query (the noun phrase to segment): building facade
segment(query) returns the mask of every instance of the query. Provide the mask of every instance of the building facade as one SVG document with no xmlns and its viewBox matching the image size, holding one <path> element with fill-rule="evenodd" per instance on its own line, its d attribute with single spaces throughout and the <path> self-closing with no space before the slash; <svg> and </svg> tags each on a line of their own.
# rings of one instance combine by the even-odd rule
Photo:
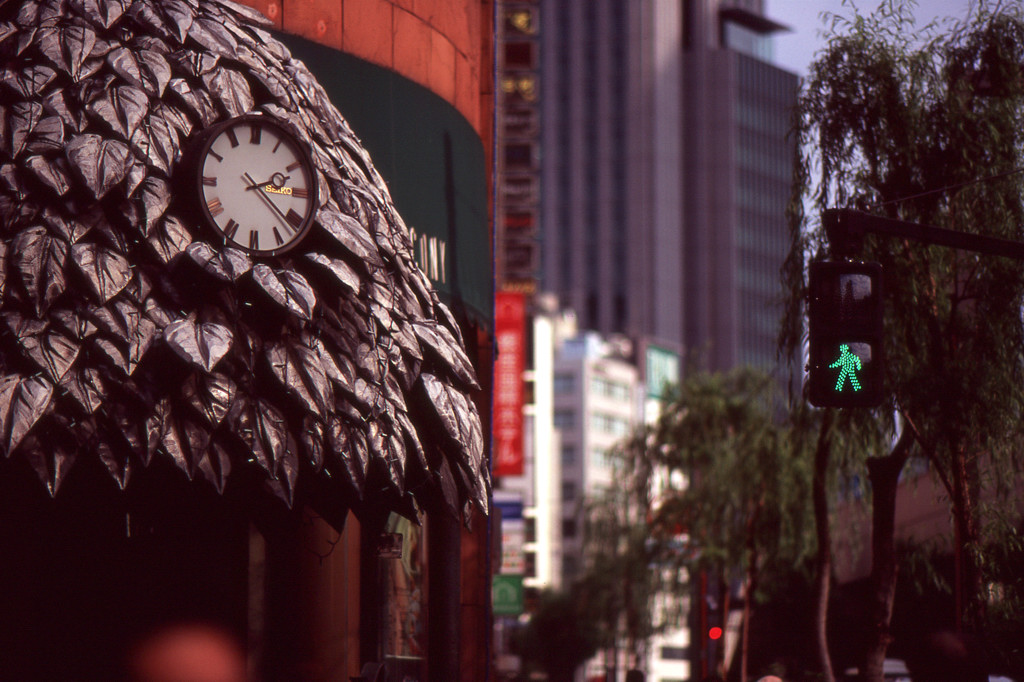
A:
<svg viewBox="0 0 1024 682">
<path fill-rule="evenodd" d="M 579 313 L 581 328 L 662 340 L 681 346 L 686 354 L 717 370 L 747 362 L 769 368 L 773 363 L 781 287 L 777 273 L 787 249 L 785 216 L 793 154 L 787 138 L 797 77 L 770 65 L 770 33 L 782 28 L 764 16 L 762 2 L 651 0 L 633 3 L 600 0 L 586 3 L 543 3 L 541 26 L 541 96 L 543 154 L 541 188 L 542 284 Z"/>
<path fill-rule="evenodd" d="M 561 545 L 563 582 L 568 585 L 581 574 L 584 567 L 584 546 L 586 503 L 614 485 L 615 475 L 611 453 L 618 443 L 627 438 L 642 421 L 638 368 L 632 360 L 632 344 L 621 340 L 607 340 L 592 331 L 556 340 L 553 382 L 553 422 L 559 436 L 559 457 L 561 464 Z"/>
<path fill-rule="evenodd" d="M 0 619 L 5 675 L 22 680 L 113 680 L 130 641 L 153 625 L 184 619 L 214 620 L 238 638 L 253 680 L 478 680 L 489 675 L 490 535 L 485 515 L 463 516 L 463 500 L 486 513 L 490 490 L 484 415 L 489 413 L 491 346 L 490 179 L 493 6 L 487 0 L 404 2 L 40 1 L 0 7 L 4 72 L 0 253 L 0 294 L 4 456 L 0 466 L 0 578 L 12 596 Z M 443 437 L 422 407 L 446 402 L 436 417 L 461 431 Z M 298 250 L 268 247 L 283 234 Z"/>
</svg>

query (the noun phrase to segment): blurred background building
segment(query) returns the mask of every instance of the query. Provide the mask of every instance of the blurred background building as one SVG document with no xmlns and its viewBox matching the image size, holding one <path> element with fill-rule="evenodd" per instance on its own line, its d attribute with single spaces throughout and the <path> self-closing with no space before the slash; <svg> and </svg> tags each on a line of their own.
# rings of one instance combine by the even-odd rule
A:
<svg viewBox="0 0 1024 682">
<path fill-rule="evenodd" d="M 499 2 L 497 23 L 496 210 L 496 276 L 498 289 L 523 298 L 527 317 L 550 319 L 552 307 L 572 311 L 579 335 L 561 342 L 523 326 L 535 359 L 541 345 L 554 344 L 551 384 L 551 441 L 536 431 L 531 447 L 558 453 L 562 478 L 559 492 L 560 542 L 554 544 L 566 584 L 583 566 L 579 510 L 588 490 L 609 480 L 600 452 L 644 418 L 645 387 L 663 382 L 649 371 L 667 357 L 676 381 L 688 361 L 716 371 L 747 363 L 770 371 L 776 364 L 776 333 L 782 295 L 779 273 L 788 245 L 786 219 L 794 148 L 788 136 L 798 77 L 771 64 L 771 35 L 785 28 L 766 16 L 762 0 L 594 0 L 579 3 L 537 0 Z M 647 669 L 650 682 L 696 679 L 707 672 L 702 646 L 691 647 L 688 627 L 653 643 Z M 536 367 L 526 367 L 528 398 L 547 382 Z M 547 399 L 526 409 L 536 424 Z M 535 472 L 532 482 L 519 479 L 517 487 L 544 486 Z M 506 494 L 507 481 L 496 471 L 497 494 Z M 587 410 L 600 402 L 606 409 L 595 418 Z M 555 296 L 536 305 L 537 291 Z"/>
</svg>

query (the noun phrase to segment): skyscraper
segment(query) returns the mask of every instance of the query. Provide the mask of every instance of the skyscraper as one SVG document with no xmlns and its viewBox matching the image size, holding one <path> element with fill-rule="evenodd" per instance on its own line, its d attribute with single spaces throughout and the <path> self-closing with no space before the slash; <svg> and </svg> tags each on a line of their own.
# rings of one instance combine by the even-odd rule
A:
<svg viewBox="0 0 1024 682">
<path fill-rule="evenodd" d="M 724 369 L 740 363 L 768 367 L 773 359 L 781 289 L 778 274 L 787 246 L 784 212 L 788 199 L 793 149 L 787 137 L 797 84 L 796 76 L 770 65 L 770 34 L 783 28 L 764 16 L 762 0 L 593 0 L 585 3 L 547 2 L 541 4 L 541 76 L 542 140 L 541 191 L 542 285 L 578 313 L 582 328 L 665 340 L 700 356 L 711 369 Z"/>
</svg>

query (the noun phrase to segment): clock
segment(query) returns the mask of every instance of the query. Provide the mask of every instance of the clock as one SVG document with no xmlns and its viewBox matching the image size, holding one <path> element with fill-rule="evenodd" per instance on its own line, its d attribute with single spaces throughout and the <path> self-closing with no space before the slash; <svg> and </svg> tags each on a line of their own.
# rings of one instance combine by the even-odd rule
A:
<svg viewBox="0 0 1024 682">
<path fill-rule="evenodd" d="M 199 212 L 204 222 L 228 244 L 256 255 L 278 255 L 296 246 L 312 225 L 317 203 L 317 177 L 308 148 L 282 126 L 268 117 L 249 114 L 217 124 L 206 132 L 200 141 L 195 168 L 195 186 L 198 193 Z"/>
</svg>

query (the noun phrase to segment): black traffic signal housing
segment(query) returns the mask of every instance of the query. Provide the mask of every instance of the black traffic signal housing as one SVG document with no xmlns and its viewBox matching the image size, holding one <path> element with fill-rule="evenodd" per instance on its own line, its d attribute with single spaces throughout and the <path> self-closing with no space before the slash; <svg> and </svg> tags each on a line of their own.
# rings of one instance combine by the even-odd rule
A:
<svg viewBox="0 0 1024 682">
<path fill-rule="evenodd" d="M 808 396 L 810 403 L 819 407 L 876 407 L 883 401 L 884 354 L 883 349 L 884 319 L 882 266 L 878 263 L 850 261 L 826 261 L 811 263 L 809 274 L 809 341 Z"/>
</svg>

